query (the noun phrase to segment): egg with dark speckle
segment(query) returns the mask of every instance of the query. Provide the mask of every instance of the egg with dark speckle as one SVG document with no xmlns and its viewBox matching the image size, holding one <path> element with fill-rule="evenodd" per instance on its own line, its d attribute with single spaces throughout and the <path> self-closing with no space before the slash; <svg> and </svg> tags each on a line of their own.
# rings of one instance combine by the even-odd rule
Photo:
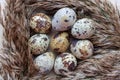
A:
<svg viewBox="0 0 120 80">
<path fill-rule="evenodd" d="M 52 22 L 52 26 L 53 30 L 58 31 L 64 31 L 70 29 L 75 22 L 76 20 L 76 14 L 74 10 L 70 8 L 69 8 L 65 7 L 67 8 L 62 8 L 57 11 L 53 17 Z"/>
<path fill-rule="evenodd" d="M 33 35 L 30 39 L 29 38 L 28 45 L 32 53 L 33 54 L 40 54 L 44 52 L 48 49 L 49 43 L 50 41 L 47 35 L 45 34 L 37 34 Z"/>
<path fill-rule="evenodd" d="M 30 26 L 35 32 L 40 33 L 47 33 L 51 31 L 51 21 L 50 17 L 43 13 L 38 13 L 34 15 L 33 15 L 30 20 Z"/>
<path fill-rule="evenodd" d="M 93 44 L 88 40 L 73 40 L 71 46 L 70 44 L 70 49 L 73 55 L 75 56 L 79 59 L 86 59 L 93 55 Z"/>
<path fill-rule="evenodd" d="M 71 34 L 72 34 L 74 38 L 81 39 L 85 39 L 89 38 L 94 34 L 95 30 L 95 22 L 93 20 L 86 18 L 82 18 L 84 19 L 79 19 L 73 26 L 71 30 Z"/>
<path fill-rule="evenodd" d="M 69 45 L 70 44 L 68 38 L 69 40 L 69 36 L 67 32 L 59 32 L 61 33 L 57 33 L 52 36 L 50 43 L 50 47 L 52 51 L 62 53 L 60 52 L 64 52 L 68 49 Z"/>
<path fill-rule="evenodd" d="M 35 67 L 39 70 L 39 73 L 44 74 L 48 74 L 53 68 L 55 59 L 55 55 L 51 52 L 47 52 L 45 53 L 44 53 L 36 57 L 34 60 Z"/>
<path fill-rule="evenodd" d="M 54 70 L 56 74 L 61 75 L 65 75 L 63 74 L 71 71 L 74 71 L 77 65 L 77 61 L 75 57 L 70 53 L 66 52 L 65 52 L 61 54 L 56 57 L 54 66 Z"/>
</svg>

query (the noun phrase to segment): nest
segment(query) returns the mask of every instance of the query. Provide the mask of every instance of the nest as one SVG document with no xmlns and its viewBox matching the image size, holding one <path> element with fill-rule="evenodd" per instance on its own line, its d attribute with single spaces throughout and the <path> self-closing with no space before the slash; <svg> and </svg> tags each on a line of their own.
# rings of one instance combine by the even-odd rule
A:
<svg viewBox="0 0 120 80">
<path fill-rule="evenodd" d="M 0 56 L 0 76 L 1 80 L 2 78 L 6 80 L 97 80 L 95 79 L 102 80 L 119 80 L 120 78 L 120 14 L 117 8 L 115 9 L 111 3 L 108 1 L 104 0 L 6 0 L 7 2 L 7 6 L 4 12 L 5 16 L 5 20 L 3 21 L 1 17 L 1 23 L 5 29 L 4 34 L 5 40 L 3 44 L 4 48 L 0 50 L 1 51 Z M 95 47 L 94 51 L 94 55 L 88 59 L 81 61 L 79 61 L 76 70 L 72 72 L 67 73 L 66 72 L 64 77 L 60 76 L 57 75 L 51 72 L 50 74 L 46 75 L 42 75 L 37 73 L 37 69 L 34 67 L 33 62 L 32 56 L 28 47 L 27 43 L 30 36 L 29 21 L 30 18 L 34 13 L 39 12 L 43 12 L 50 16 L 53 16 L 55 12 L 59 9 L 64 7 L 69 7 L 75 10 L 78 19 L 87 17 L 92 19 L 98 23 L 96 26 L 97 26 L 96 34 L 93 35 L 90 39 Z"/>
</svg>

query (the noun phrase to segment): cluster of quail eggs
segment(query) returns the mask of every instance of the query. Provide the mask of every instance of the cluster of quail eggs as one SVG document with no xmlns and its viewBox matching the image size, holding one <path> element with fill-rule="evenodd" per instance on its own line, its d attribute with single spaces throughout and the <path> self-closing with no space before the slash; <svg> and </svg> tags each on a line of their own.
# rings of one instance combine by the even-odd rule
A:
<svg viewBox="0 0 120 80">
<path fill-rule="evenodd" d="M 77 16 L 74 10 L 70 8 L 65 7 L 58 10 L 54 15 L 52 19 L 47 15 L 43 13 L 38 13 L 34 15 L 30 18 L 30 27 L 35 33 L 35 34 L 31 36 L 28 42 L 28 45 L 31 51 L 31 54 L 36 56 L 38 56 L 34 58 L 34 65 L 39 69 L 39 73 L 43 74 L 47 74 L 48 73 L 53 69 L 54 69 L 54 72 L 59 75 L 64 75 L 64 73 L 75 70 L 75 69 L 77 65 L 77 59 L 83 60 L 84 59 L 88 58 L 93 55 L 93 45 L 88 39 L 93 35 L 95 31 L 95 27 L 94 23 L 96 23 L 92 20 L 87 18 L 79 19 L 77 21 Z"/>
</svg>

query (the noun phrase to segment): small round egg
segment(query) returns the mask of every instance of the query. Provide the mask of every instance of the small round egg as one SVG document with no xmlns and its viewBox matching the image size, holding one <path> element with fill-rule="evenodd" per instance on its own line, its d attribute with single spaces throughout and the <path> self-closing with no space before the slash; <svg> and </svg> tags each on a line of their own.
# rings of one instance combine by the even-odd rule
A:
<svg viewBox="0 0 120 80">
<path fill-rule="evenodd" d="M 51 21 L 50 17 L 43 13 L 39 13 L 35 14 L 35 15 L 31 17 L 30 22 L 30 26 L 35 32 L 40 33 L 48 33 L 51 29 Z"/>
<path fill-rule="evenodd" d="M 39 73 L 43 74 L 47 74 L 53 69 L 55 58 L 54 54 L 51 52 L 47 52 L 45 53 L 44 53 L 36 57 L 34 60 L 35 67 L 39 70 Z"/>
<path fill-rule="evenodd" d="M 61 75 L 65 75 L 62 73 L 67 73 L 67 72 L 75 70 L 75 69 L 77 65 L 77 61 L 75 57 L 71 54 L 66 52 L 65 52 L 61 54 L 56 57 L 54 66 L 54 70 L 56 74 Z"/>
<path fill-rule="evenodd" d="M 67 8 L 62 8 L 57 11 L 54 16 L 52 20 L 52 26 L 53 30 L 58 31 L 64 31 L 70 29 L 73 24 L 75 23 L 76 19 L 76 14 L 74 10 L 70 8 L 66 7 Z"/>
<path fill-rule="evenodd" d="M 60 52 L 65 52 L 68 48 L 70 43 L 69 42 L 68 37 L 69 39 L 69 36 L 67 32 L 60 32 L 62 33 L 58 33 L 52 36 L 50 43 L 50 47 L 52 51 L 62 53 Z"/>
<path fill-rule="evenodd" d="M 95 30 L 95 22 L 93 20 L 86 18 L 82 18 L 84 19 L 79 19 L 73 26 L 71 30 L 71 34 L 74 35 L 72 36 L 78 39 L 84 39 L 89 38 L 94 34 Z"/>
<path fill-rule="evenodd" d="M 70 49 L 73 55 L 77 57 L 79 59 L 85 59 L 91 56 L 92 56 L 93 52 L 93 44 L 88 40 L 74 40 L 70 46 Z"/>
<path fill-rule="evenodd" d="M 29 38 L 28 45 L 32 53 L 33 54 L 40 54 L 44 52 L 48 49 L 49 43 L 50 41 L 47 35 L 45 34 L 37 34 L 33 35 L 30 39 Z"/>
</svg>

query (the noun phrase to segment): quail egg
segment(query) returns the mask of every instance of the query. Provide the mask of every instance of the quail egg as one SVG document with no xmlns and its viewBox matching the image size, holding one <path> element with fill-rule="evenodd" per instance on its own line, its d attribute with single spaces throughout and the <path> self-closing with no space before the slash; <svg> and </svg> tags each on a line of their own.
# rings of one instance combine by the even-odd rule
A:
<svg viewBox="0 0 120 80">
<path fill-rule="evenodd" d="M 35 32 L 40 33 L 48 33 L 51 29 L 51 21 L 50 17 L 43 13 L 39 13 L 35 14 L 35 15 L 31 17 L 30 22 L 30 26 Z"/>
<path fill-rule="evenodd" d="M 73 24 L 75 23 L 76 19 L 76 14 L 74 10 L 70 8 L 66 7 L 67 8 L 62 8 L 57 11 L 54 16 L 52 20 L 52 26 L 53 30 L 58 31 L 64 31 L 70 29 Z"/>
<path fill-rule="evenodd" d="M 85 59 L 91 56 L 92 56 L 93 52 L 93 44 L 88 40 L 74 40 L 70 46 L 70 49 L 73 55 L 77 57 L 79 59 Z"/>
<path fill-rule="evenodd" d="M 52 36 L 50 43 L 50 47 L 52 51 L 62 53 L 60 52 L 64 52 L 68 49 L 69 45 L 69 39 L 68 41 L 69 36 L 67 32 L 61 32 L 59 33 L 58 33 Z"/>
<path fill-rule="evenodd" d="M 86 18 L 82 18 L 84 19 L 79 19 L 73 26 L 71 30 L 71 34 L 74 35 L 72 36 L 78 39 L 84 39 L 89 38 L 94 34 L 95 30 L 95 22 L 93 20 Z"/>
<path fill-rule="evenodd" d="M 47 74 L 53 69 L 55 58 L 54 54 L 51 52 L 47 52 L 45 53 L 44 53 L 36 57 L 34 60 L 35 67 L 39 70 L 39 73 L 43 74 Z"/>
<path fill-rule="evenodd" d="M 54 70 L 56 74 L 60 75 L 64 75 L 64 73 L 68 73 L 67 72 L 75 70 L 75 69 L 77 65 L 77 61 L 75 57 L 71 54 L 67 52 L 65 52 L 61 54 L 56 57 L 54 66 Z"/>
<path fill-rule="evenodd" d="M 49 45 L 49 41 L 50 43 L 48 36 L 45 34 L 37 34 L 33 35 L 30 39 L 29 38 L 28 45 L 30 49 L 33 54 L 40 54 L 46 51 Z"/>
</svg>

